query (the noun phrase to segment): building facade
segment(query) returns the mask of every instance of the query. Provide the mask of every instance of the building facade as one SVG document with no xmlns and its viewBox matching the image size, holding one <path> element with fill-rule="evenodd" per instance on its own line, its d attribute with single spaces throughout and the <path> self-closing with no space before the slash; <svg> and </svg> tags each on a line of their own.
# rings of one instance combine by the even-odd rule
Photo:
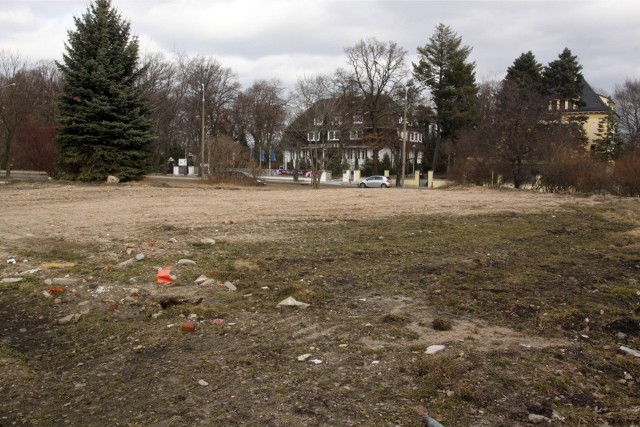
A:
<svg viewBox="0 0 640 427">
<path fill-rule="evenodd" d="M 320 169 L 361 170 L 377 156 L 379 164 L 383 164 L 387 158 L 392 168 L 401 163 L 402 142 L 404 133 L 404 115 L 402 109 L 389 99 L 386 106 L 377 118 L 377 128 L 374 129 L 373 120 L 370 113 L 364 110 L 358 100 L 347 101 L 343 99 L 333 98 L 318 101 L 297 117 L 286 129 L 283 140 L 283 161 L 286 168 L 305 168 L 316 162 Z M 415 167 L 422 162 L 424 132 L 408 120 L 406 129 L 406 150 L 407 172 L 411 172 L 411 165 Z"/>
</svg>

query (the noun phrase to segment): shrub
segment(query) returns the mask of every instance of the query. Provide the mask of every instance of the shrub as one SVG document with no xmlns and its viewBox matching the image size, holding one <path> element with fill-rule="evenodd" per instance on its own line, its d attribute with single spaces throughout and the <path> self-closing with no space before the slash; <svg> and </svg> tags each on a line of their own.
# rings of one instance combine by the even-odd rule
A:
<svg viewBox="0 0 640 427">
<path fill-rule="evenodd" d="M 547 161 L 542 167 L 542 175 L 539 184 L 541 189 L 548 192 L 574 192 L 591 193 L 603 190 L 608 190 L 610 186 L 610 178 L 607 173 L 607 163 L 593 157 L 588 153 L 561 147 L 554 150 Z"/>
<path fill-rule="evenodd" d="M 636 150 L 628 152 L 618 159 L 613 166 L 612 179 L 612 193 L 622 196 L 640 196 L 640 150 Z"/>
</svg>

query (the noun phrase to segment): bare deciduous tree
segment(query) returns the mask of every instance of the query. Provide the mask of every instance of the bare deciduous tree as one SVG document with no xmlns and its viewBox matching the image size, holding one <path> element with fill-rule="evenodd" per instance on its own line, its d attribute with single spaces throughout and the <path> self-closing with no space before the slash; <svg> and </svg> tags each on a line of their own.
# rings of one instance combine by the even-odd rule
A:
<svg viewBox="0 0 640 427">
<path fill-rule="evenodd" d="M 371 124 L 371 147 L 373 151 L 374 173 L 377 173 L 378 163 L 378 153 L 381 146 L 386 145 L 387 140 L 384 123 L 392 113 L 388 108 L 392 105 L 387 101 L 392 93 L 397 92 L 397 88 L 405 86 L 403 80 L 407 77 L 406 60 L 407 51 L 393 41 L 383 42 L 373 38 L 359 41 L 356 45 L 344 49 L 345 54 L 352 73 L 352 80 L 362 98 L 362 102 Z"/>
<path fill-rule="evenodd" d="M 340 72 L 333 75 L 319 74 L 298 79 L 294 89 L 290 94 L 289 107 L 290 118 L 285 139 L 287 148 L 294 153 L 294 179 L 298 178 L 300 160 L 310 163 L 311 168 L 312 188 L 318 188 L 322 171 L 326 169 L 329 163 L 342 163 L 343 145 L 349 130 L 351 106 L 349 87 L 345 86 Z M 308 154 L 309 158 L 301 157 L 305 146 L 304 153 Z M 332 140 L 329 140 L 330 132 Z"/>
<path fill-rule="evenodd" d="M 13 158 L 12 147 L 16 138 L 22 126 L 26 124 L 29 112 L 29 109 L 27 104 L 30 100 L 25 93 L 19 93 L 25 90 L 25 85 L 27 69 L 27 63 L 19 53 L 12 53 L 5 51 L 0 51 L 0 130 L 2 137 L 3 151 L 2 161 L 0 165 L 4 165 L 7 179 L 11 178 L 11 169 L 14 161 Z"/>
<path fill-rule="evenodd" d="M 238 111 L 243 111 L 243 118 L 244 128 L 251 137 L 258 159 L 258 168 L 262 169 L 263 153 L 267 156 L 266 160 L 271 168 L 271 151 L 280 139 L 284 128 L 285 112 L 284 88 L 279 80 L 275 79 L 270 81 L 264 80 L 257 81 L 238 96 Z"/>
<path fill-rule="evenodd" d="M 61 91 L 61 74 L 53 61 L 43 61 L 30 66 L 28 70 L 21 75 L 19 79 L 21 86 L 19 96 L 28 98 L 28 107 L 25 122 L 16 136 L 14 158 L 16 166 L 23 169 L 46 171 L 50 176 L 55 174 L 55 159 L 57 151 L 57 145 L 54 140 L 56 129 L 57 102 Z"/>
<path fill-rule="evenodd" d="M 640 149 L 640 79 L 626 79 L 623 85 L 616 85 L 614 96 L 615 102 L 615 110 L 619 118 L 619 127 L 627 145 L 631 148 Z"/>
</svg>

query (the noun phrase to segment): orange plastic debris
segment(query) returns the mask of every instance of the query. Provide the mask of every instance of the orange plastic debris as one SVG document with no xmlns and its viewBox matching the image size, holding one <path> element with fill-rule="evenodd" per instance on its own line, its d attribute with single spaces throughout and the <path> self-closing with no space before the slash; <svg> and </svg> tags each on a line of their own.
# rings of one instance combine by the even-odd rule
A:
<svg viewBox="0 0 640 427">
<path fill-rule="evenodd" d="M 63 293 L 66 291 L 62 288 L 58 287 L 53 287 L 49 289 L 49 293 L 51 294 L 58 293 Z"/>
<path fill-rule="evenodd" d="M 192 322 L 183 322 L 181 326 L 181 331 L 183 332 L 192 333 L 195 331 L 196 327 L 196 325 Z"/>
<path fill-rule="evenodd" d="M 173 280 L 170 275 L 171 271 L 172 270 L 166 269 L 162 269 L 158 271 L 157 276 L 157 282 L 161 284 L 170 284 L 174 281 Z"/>
</svg>

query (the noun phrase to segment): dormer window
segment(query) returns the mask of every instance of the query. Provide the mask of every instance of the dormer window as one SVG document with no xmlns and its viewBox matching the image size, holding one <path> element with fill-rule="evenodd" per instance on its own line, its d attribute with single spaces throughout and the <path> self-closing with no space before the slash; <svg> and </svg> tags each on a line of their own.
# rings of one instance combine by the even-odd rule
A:
<svg viewBox="0 0 640 427">
<path fill-rule="evenodd" d="M 353 115 L 353 124 L 362 124 L 363 122 L 363 116 L 361 115 Z"/>
<path fill-rule="evenodd" d="M 341 126 L 342 124 L 342 117 L 340 116 L 334 116 L 333 118 L 332 116 L 331 124 L 335 126 Z"/>
<path fill-rule="evenodd" d="M 314 126 L 322 126 L 323 124 L 323 119 L 321 118 L 314 118 Z"/>
</svg>

